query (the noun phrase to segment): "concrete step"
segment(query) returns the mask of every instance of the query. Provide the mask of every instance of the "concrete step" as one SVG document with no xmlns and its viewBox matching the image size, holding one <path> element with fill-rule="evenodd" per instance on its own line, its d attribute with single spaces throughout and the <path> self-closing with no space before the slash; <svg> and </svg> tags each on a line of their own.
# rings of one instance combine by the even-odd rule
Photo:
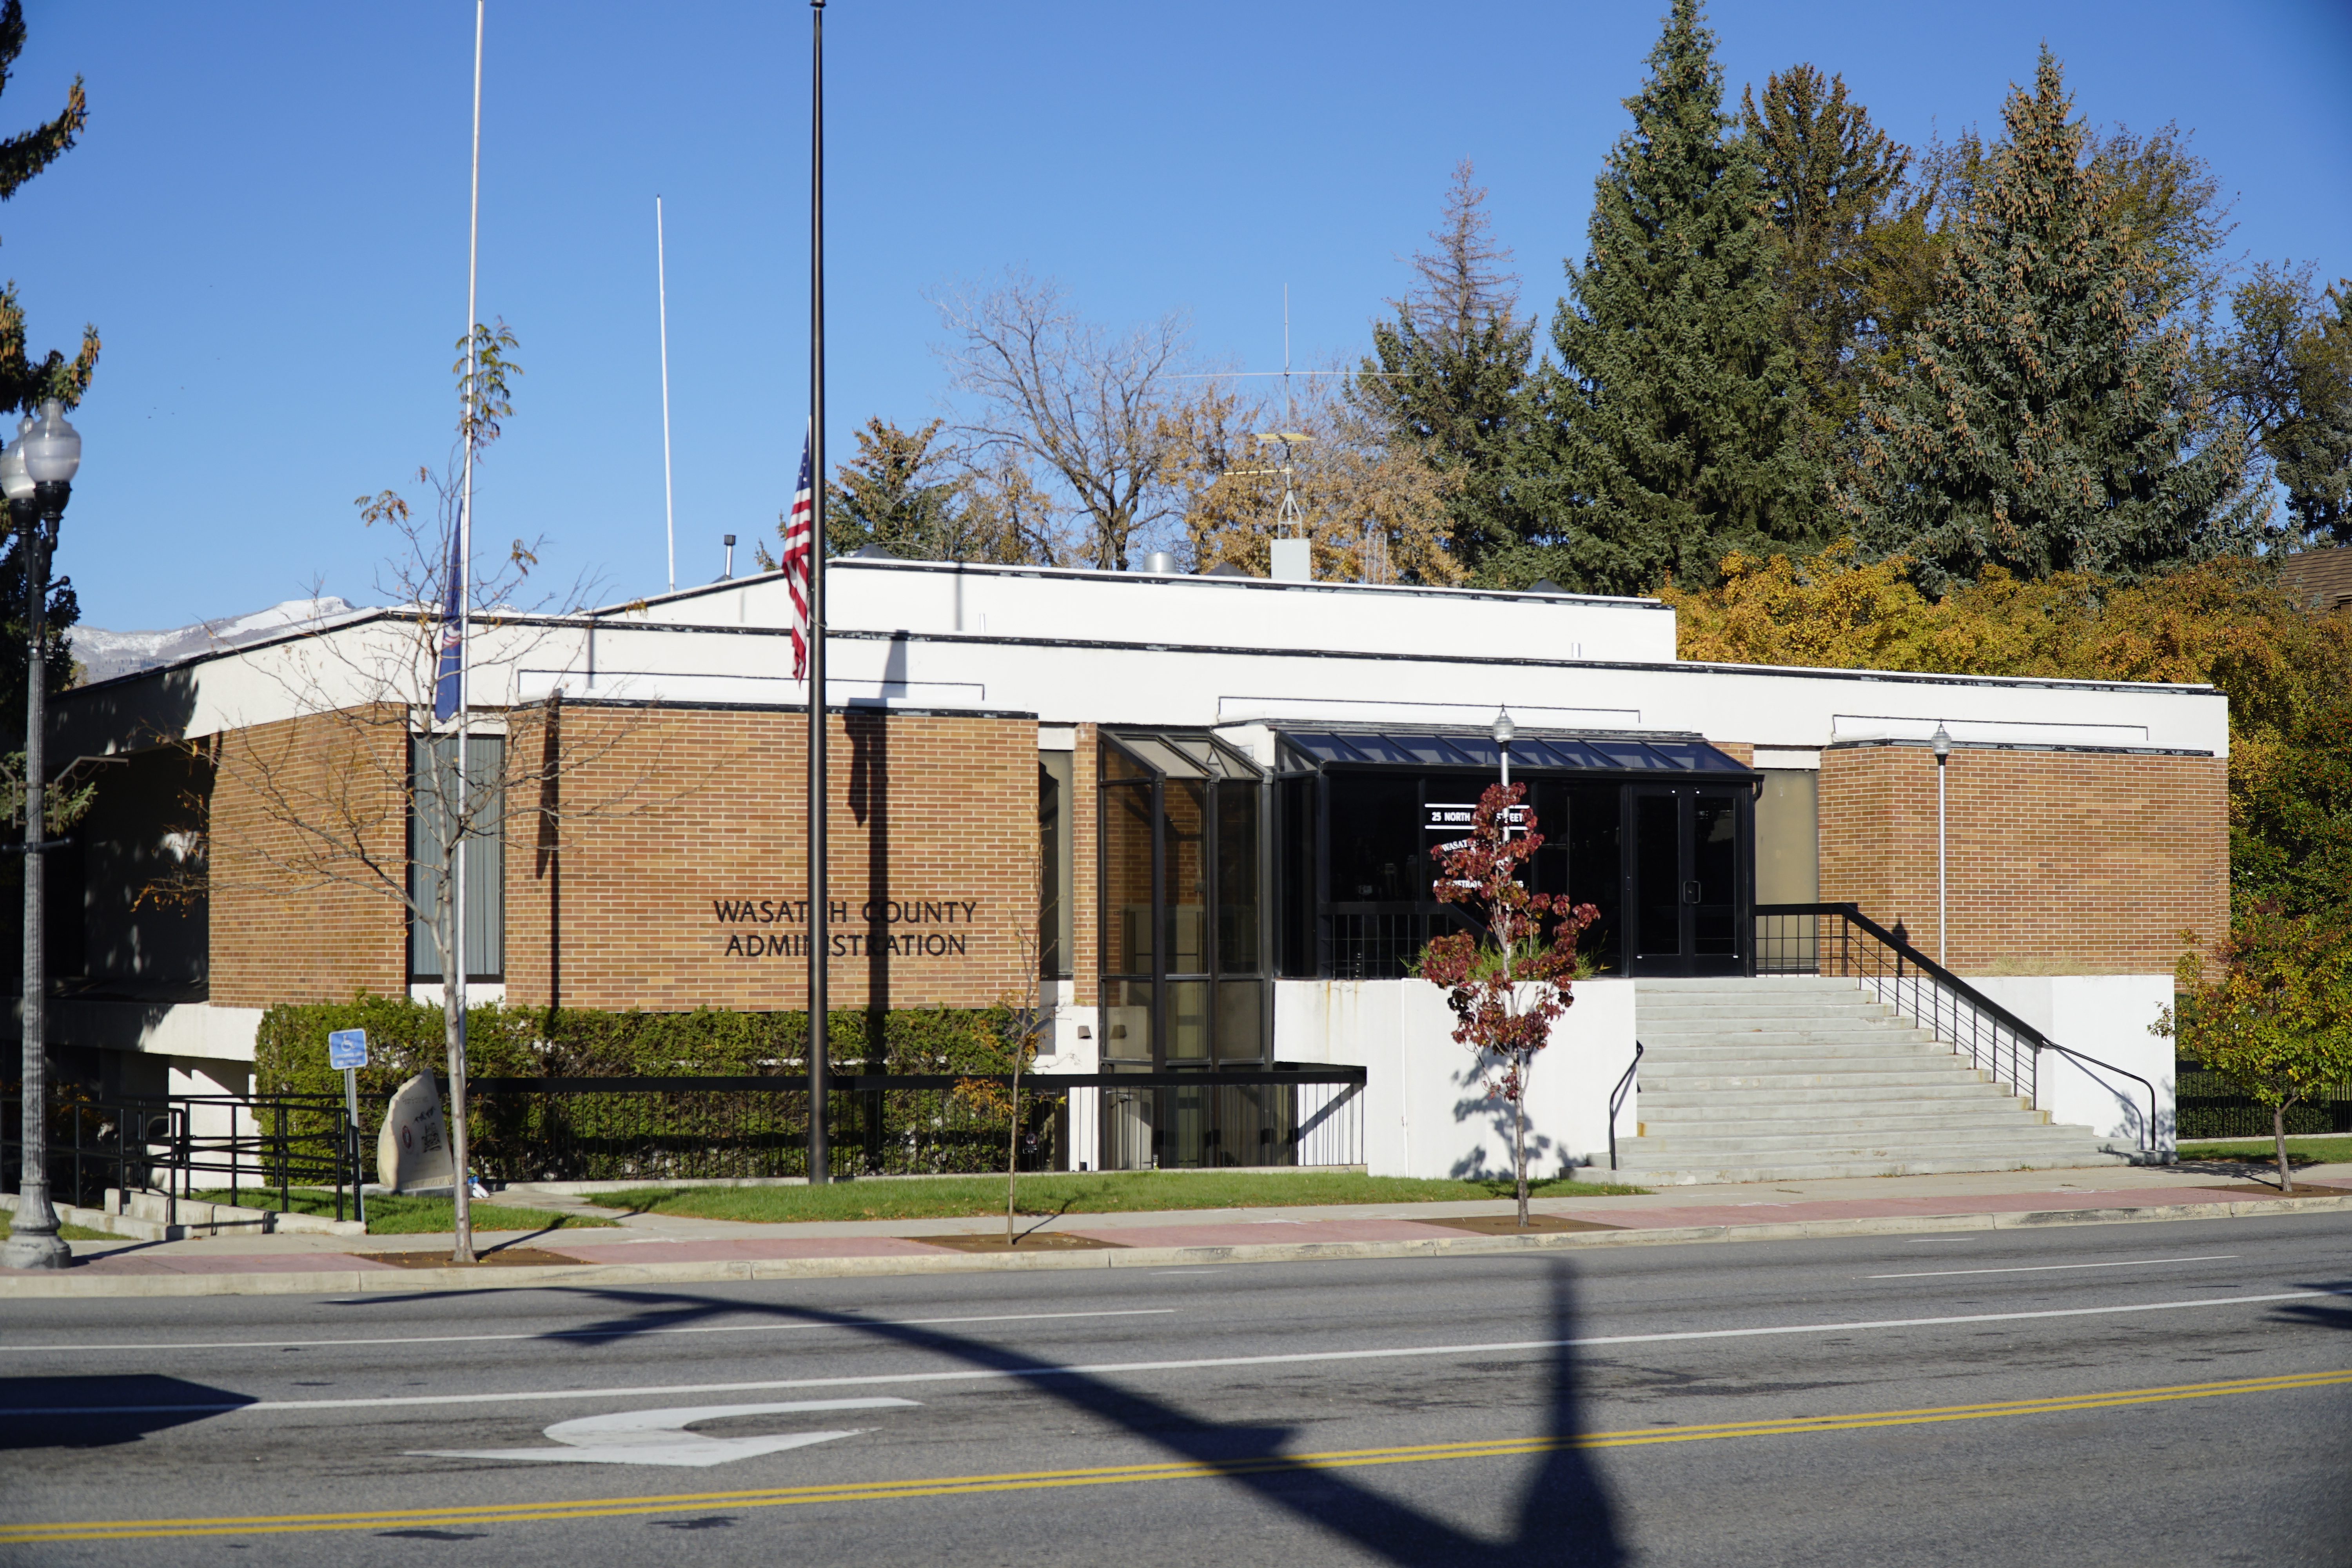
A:
<svg viewBox="0 0 2352 1568">
<path fill-rule="evenodd" d="M 1759 1087 L 1745 1079 L 1687 1089 L 1678 1079 L 1673 1087 L 1644 1087 L 1638 1099 L 1644 1116 L 1710 1113 L 1719 1107 L 1748 1114 L 1759 1108 L 1780 1106 L 1834 1113 L 1833 1108 L 1895 1102 L 1874 1076 L 1868 1084 L 1838 1082 L 1795 1088 Z M 1971 1074 L 1954 1082 L 1946 1075 L 1935 1075 L 1930 1080 L 1903 1088 L 1898 1103 L 1921 1107 L 2010 1103 L 2015 1097 L 2000 1093 L 1993 1085 Z"/>
<path fill-rule="evenodd" d="M 1910 1115 L 1880 1108 L 1860 1114 L 1680 1116 L 1654 1114 L 1644 1107 L 1639 1125 L 1644 1137 L 1727 1137 L 1795 1134 L 1822 1137 L 1865 1132 L 1906 1135 L 1937 1134 L 1981 1128 L 1998 1130 L 2019 1126 L 2039 1131 L 2048 1125 L 2042 1112 L 2026 1110 L 2011 1099 L 1961 1110 L 1927 1111 Z"/>
<path fill-rule="evenodd" d="M 1697 1071 L 1717 1072 L 1734 1063 L 1817 1062 L 1843 1065 L 1874 1062 L 1919 1064 L 1933 1061 L 1948 1061 L 1966 1067 L 1969 1058 L 1958 1056 L 1939 1041 L 1916 1037 L 1808 1042 L 1761 1037 L 1697 1048 L 1651 1047 L 1646 1040 L 1642 1070 L 1645 1078 L 1656 1069 L 1668 1073 Z"/>
<path fill-rule="evenodd" d="M 1710 1163 L 1767 1158 L 1945 1157 L 2017 1151 L 2031 1153 L 2061 1152 L 2068 1149 L 2095 1147 L 2086 1134 L 2042 1125 L 2005 1129 L 1976 1127 L 1951 1130 L 1933 1135 L 1830 1133 L 1734 1137 L 1662 1135 L 1649 1130 L 1637 1139 L 1633 1155 L 1657 1165 Z"/>
<path fill-rule="evenodd" d="M 1752 1184 L 2011 1170 L 2059 1170 L 2124 1166 L 2130 1163 L 2127 1154 L 2089 1150 L 2069 1155 L 2007 1157 L 1995 1160 L 1969 1156 L 1836 1159 L 1780 1163 L 1739 1163 L 1640 1169 L 1625 1163 L 1621 1146 L 1620 1179 L 1649 1187 Z"/>
<path fill-rule="evenodd" d="M 1649 1034 L 1639 1037 L 1645 1048 L 1645 1069 L 1651 1054 L 1664 1061 L 1704 1061 L 1771 1048 L 1789 1053 L 1812 1052 L 1823 1055 L 1856 1055 L 1880 1053 L 1897 1047 L 1937 1047 L 1943 1055 L 1952 1053 L 1927 1030 L 1882 1026 L 1864 1031 L 1759 1030 L 1734 1035 L 1712 1033 L 1703 1038 L 1683 1039 Z"/>
<path fill-rule="evenodd" d="M 1735 1023 L 1700 1023 L 1653 1020 L 1640 1024 L 1634 1032 L 1646 1045 L 1676 1044 L 1701 1047 L 1716 1044 L 1732 1044 L 1755 1038 L 1836 1041 L 1885 1036 L 1929 1036 L 1932 1032 L 1907 1021 L 1888 1018 L 1829 1016 L 1792 1016 L 1786 1017 L 1746 1017 Z"/>
<path fill-rule="evenodd" d="M 1779 1014 L 1889 1008 L 1890 1003 L 1855 986 L 1832 993 L 1794 994 L 1671 995 L 1642 995 L 1637 997 L 1637 1017 L 1664 1016 L 1691 1017 L 1736 1016 L 1744 1014 Z"/>
</svg>

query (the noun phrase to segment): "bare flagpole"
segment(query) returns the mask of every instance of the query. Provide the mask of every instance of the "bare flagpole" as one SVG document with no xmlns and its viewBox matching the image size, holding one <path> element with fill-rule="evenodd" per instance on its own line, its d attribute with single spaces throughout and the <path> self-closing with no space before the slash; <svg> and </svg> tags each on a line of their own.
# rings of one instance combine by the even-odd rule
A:
<svg viewBox="0 0 2352 1568">
<path fill-rule="evenodd" d="M 824 452 L 824 166 L 822 58 L 822 15 L 825 0 L 810 0 L 813 16 L 813 87 L 811 220 L 811 534 L 808 555 L 808 835 L 810 946 L 808 999 L 809 1146 L 807 1181 L 819 1185 L 830 1180 L 827 1124 L 827 1016 L 828 998 L 827 811 L 824 558 L 826 470 Z"/>
<path fill-rule="evenodd" d="M 668 591 L 676 592 L 674 508 L 672 481 L 669 385 L 667 373 L 666 289 L 666 247 L 664 234 L 662 196 L 656 194 L 657 289 L 659 321 L 665 485 L 665 509 Z"/>
<path fill-rule="evenodd" d="M 482 60 L 485 0 L 477 0 L 466 343 L 466 390 L 461 433 L 463 454 L 457 577 L 459 641 L 456 707 L 457 728 L 454 808 L 470 794 L 468 743 L 474 427 L 478 412 L 477 321 Z M 461 837 L 454 859 L 451 894 L 454 961 L 450 994 L 455 1017 L 449 1056 L 455 1261 L 473 1262 L 469 1154 L 466 1119 L 467 843 Z M 463 829 L 470 814 L 455 808 L 445 820 L 445 828 Z"/>
</svg>

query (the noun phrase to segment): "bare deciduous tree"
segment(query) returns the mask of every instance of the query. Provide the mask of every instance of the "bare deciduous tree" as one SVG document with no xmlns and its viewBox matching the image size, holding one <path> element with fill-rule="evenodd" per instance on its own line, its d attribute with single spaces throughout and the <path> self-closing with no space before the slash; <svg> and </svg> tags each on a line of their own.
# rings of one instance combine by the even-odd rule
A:
<svg viewBox="0 0 2352 1568">
<path fill-rule="evenodd" d="M 590 583 L 529 605 L 522 603 L 537 549 L 517 539 L 495 570 L 462 574 L 464 619 L 478 671 L 465 715 L 435 713 L 459 571 L 460 467 L 468 451 L 478 465 L 507 413 L 512 337 L 501 328 L 477 328 L 474 381 L 467 397 L 457 451 L 445 471 L 418 470 L 434 500 L 422 513 L 394 490 L 358 500 L 366 523 L 387 528 L 398 542 L 377 583 L 395 611 L 319 630 L 247 659 L 270 694 L 266 705 L 277 721 L 228 726 L 223 734 L 181 742 L 210 762 L 214 784 L 206 800 L 188 802 L 203 841 L 184 858 L 183 871 L 148 895 L 175 901 L 235 887 L 288 901 L 341 888 L 384 898 L 428 935 L 442 975 L 455 1164 L 455 1261 L 474 1261 L 467 1152 L 463 984 L 464 922 L 454 894 L 465 844 L 504 845 L 510 826 L 529 826 L 541 843 L 570 820 L 633 814 L 677 797 L 675 786 L 657 795 L 646 772 L 613 764 L 624 744 L 660 721 L 642 710 L 596 710 L 593 722 L 566 721 L 560 680 L 541 699 L 524 704 L 513 687 L 524 668 L 566 668 Z M 223 785 L 234 792 L 236 808 L 222 812 Z M 588 773 L 589 793 L 566 784 Z"/>
<path fill-rule="evenodd" d="M 1181 377 L 1188 354 L 1187 326 L 1180 311 L 1122 332 L 1081 319 L 1058 285 L 1014 271 L 993 288 L 961 289 L 936 301 L 951 340 L 938 348 L 955 388 L 978 399 L 976 416 L 958 429 L 980 468 L 1015 468 L 1046 483 L 1075 527 L 1050 552 L 1057 558 L 1066 553 L 1105 570 L 1126 570 L 1138 545 L 1159 525 L 1181 516 L 1181 498 L 1174 485 L 1191 436 Z"/>
</svg>

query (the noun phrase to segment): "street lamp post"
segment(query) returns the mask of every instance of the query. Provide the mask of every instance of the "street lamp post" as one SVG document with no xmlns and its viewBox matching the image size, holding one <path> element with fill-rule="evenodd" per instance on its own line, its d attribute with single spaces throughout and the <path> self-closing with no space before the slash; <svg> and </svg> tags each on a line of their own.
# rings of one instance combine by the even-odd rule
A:
<svg viewBox="0 0 2352 1568">
<path fill-rule="evenodd" d="M 1507 707 L 1498 707 L 1497 713 L 1490 728 L 1490 734 L 1496 743 L 1500 753 L 1500 783 L 1506 788 L 1509 787 L 1511 744 L 1516 733 L 1516 727 L 1507 711 Z"/>
<path fill-rule="evenodd" d="M 1938 814 L 1937 847 L 1937 918 L 1938 964 L 1948 964 L 1947 918 L 1947 805 L 1946 784 L 1948 761 L 1952 746 L 1952 738 L 1940 720 L 1929 742 L 1937 764 Z"/>
<path fill-rule="evenodd" d="M 44 402 L 37 421 L 28 415 L 20 424 L 18 439 L 0 456 L 0 492 L 7 501 L 11 522 L 20 536 L 26 579 L 27 639 L 26 738 L 24 776 L 24 902 L 21 1101 L 23 1130 L 19 1200 L 7 1242 L 0 1249 L 0 1267 L 21 1268 L 62 1268 L 71 1259 L 49 1198 L 47 1164 L 45 883 L 43 853 L 58 846 L 47 839 L 44 762 L 46 675 L 45 616 L 49 555 L 79 464 L 81 441 L 56 399 Z"/>
</svg>

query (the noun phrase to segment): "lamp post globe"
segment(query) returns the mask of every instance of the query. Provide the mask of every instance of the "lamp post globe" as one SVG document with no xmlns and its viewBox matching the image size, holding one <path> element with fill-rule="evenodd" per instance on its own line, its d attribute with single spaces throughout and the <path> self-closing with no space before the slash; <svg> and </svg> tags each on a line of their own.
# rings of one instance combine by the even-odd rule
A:
<svg viewBox="0 0 2352 1568">
<path fill-rule="evenodd" d="M 80 459 L 80 437 L 65 416 L 61 400 L 50 399 L 19 423 L 17 438 L 0 453 L 0 497 L 5 497 L 24 563 L 27 641 L 23 862 L 24 882 L 21 1108 L 22 1130 L 19 1199 L 8 1239 L 0 1248 L 0 1267 L 17 1268 L 63 1268 L 71 1261 L 48 1194 L 47 1133 L 45 851 L 57 847 L 47 839 L 46 815 L 46 612 L 51 546 Z"/>
<path fill-rule="evenodd" d="M 0 492 L 12 506 L 30 503 L 34 499 L 36 483 L 27 468 L 26 458 L 26 439 L 37 423 L 31 415 L 26 415 L 19 422 L 16 440 L 8 444 L 4 452 L 0 452 Z"/>
<path fill-rule="evenodd" d="M 81 447 L 81 437 L 65 416 L 62 402 L 52 398 L 42 405 L 39 416 L 20 437 L 26 468 L 35 484 L 70 483 L 78 470 Z"/>
<path fill-rule="evenodd" d="M 1500 782 L 1507 789 L 1509 784 L 1510 749 L 1516 731 L 1516 725 L 1508 714 L 1507 707 L 1498 707 L 1498 710 L 1490 727 L 1490 735 L 1496 744 L 1500 754 Z"/>
</svg>

